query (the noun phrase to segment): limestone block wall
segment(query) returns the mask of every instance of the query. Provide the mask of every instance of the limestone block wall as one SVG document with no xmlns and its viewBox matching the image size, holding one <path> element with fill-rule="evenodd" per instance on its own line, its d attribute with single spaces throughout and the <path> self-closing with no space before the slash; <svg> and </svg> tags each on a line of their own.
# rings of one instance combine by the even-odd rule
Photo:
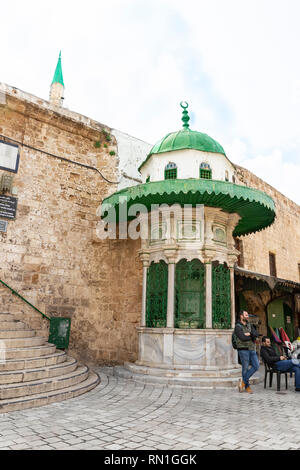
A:
<svg viewBox="0 0 300 470">
<path fill-rule="evenodd" d="M 70 349 L 73 355 L 94 363 L 132 360 L 137 354 L 137 337 L 135 327 L 140 317 L 141 277 L 137 257 L 137 242 L 98 240 L 95 236 L 95 229 L 99 219 L 96 212 L 103 199 L 116 190 L 116 185 L 109 183 L 96 172 L 50 156 L 37 149 L 98 168 L 108 180 L 118 181 L 118 158 L 116 141 L 109 128 L 70 111 L 51 108 L 49 103 L 10 87 L 4 87 L 0 107 L 0 134 L 25 144 L 32 148 L 20 146 L 20 164 L 13 185 L 17 190 L 18 206 L 16 220 L 8 223 L 7 233 L 0 233 L 0 278 L 12 287 L 48 316 L 54 315 L 72 317 Z M 0 311 L 10 311 L 46 336 L 48 324 L 28 306 L 14 296 L 5 288 L 0 289 Z M 111 135 L 111 140 L 106 141 L 107 134 Z M 100 146 L 95 147 L 95 142 L 100 142 Z M 0 178 L 5 171 L 0 170 Z"/>
<path fill-rule="evenodd" d="M 242 183 L 254 188 L 262 190 L 272 197 L 276 205 L 276 219 L 272 226 L 260 232 L 242 237 L 244 253 L 244 268 L 253 271 L 268 275 L 270 275 L 269 258 L 269 252 L 274 253 L 276 258 L 277 277 L 294 281 L 300 283 L 298 265 L 300 262 L 300 207 L 295 203 L 287 198 L 271 186 L 244 168 L 236 166 L 237 176 Z"/>
</svg>

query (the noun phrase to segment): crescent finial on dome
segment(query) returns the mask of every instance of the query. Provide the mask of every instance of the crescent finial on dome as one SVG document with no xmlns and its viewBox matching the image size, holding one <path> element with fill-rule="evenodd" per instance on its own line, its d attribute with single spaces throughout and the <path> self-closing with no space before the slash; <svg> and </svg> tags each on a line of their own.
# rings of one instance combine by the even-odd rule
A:
<svg viewBox="0 0 300 470">
<path fill-rule="evenodd" d="M 188 129 L 189 127 L 189 125 L 190 117 L 189 117 L 187 109 L 189 105 L 188 104 L 186 101 L 181 101 L 180 105 L 183 109 L 182 122 L 183 120 L 183 128 Z"/>
</svg>

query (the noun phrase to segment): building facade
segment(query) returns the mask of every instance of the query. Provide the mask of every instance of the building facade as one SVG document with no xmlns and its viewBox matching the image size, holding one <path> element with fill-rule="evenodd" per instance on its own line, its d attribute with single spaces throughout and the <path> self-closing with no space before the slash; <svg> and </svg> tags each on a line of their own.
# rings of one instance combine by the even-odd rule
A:
<svg viewBox="0 0 300 470">
<path fill-rule="evenodd" d="M 151 161 L 146 159 L 152 145 L 63 108 L 64 84 L 58 68 L 51 86 L 50 101 L 46 101 L 4 84 L 0 84 L 0 177 L 3 208 L 0 218 L 0 279 L 19 293 L 42 312 L 50 316 L 71 317 L 70 351 L 75 356 L 89 363 L 119 364 L 125 361 L 135 362 L 138 357 L 138 333 L 143 305 L 143 264 L 140 259 L 141 240 L 99 239 L 97 232 L 102 201 L 117 191 L 146 182 L 164 179 L 159 152 Z M 268 322 L 275 325 L 279 317 L 295 339 L 298 335 L 300 242 L 300 207 L 247 170 L 236 165 L 226 157 L 222 168 L 213 155 L 210 164 L 219 179 L 262 191 L 272 198 L 276 207 L 276 218 L 272 225 L 256 233 L 235 237 L 235 248 L 238 257 L 235 268 L 235 309 L 246 307 L 263 334 L 267 333 Z M 14 314 L 47 338 L 49 328 L 47 320 L 2 285 L 0 289 L 0 311 Z M 189 155 L 178 179 L 188 177 L 188 171 L 199 171 L 201 162 Z M 171 162 L 178 167 L 187 150 L 182 149 Z M 16 211 L 5 215 L 8 202 L 16 205 Z M 163 168 L 169 163 L 168 157 L 162 156 L 166 161 Z M 211 168 L 203 167 L 203 175 Z"/>
</svg>

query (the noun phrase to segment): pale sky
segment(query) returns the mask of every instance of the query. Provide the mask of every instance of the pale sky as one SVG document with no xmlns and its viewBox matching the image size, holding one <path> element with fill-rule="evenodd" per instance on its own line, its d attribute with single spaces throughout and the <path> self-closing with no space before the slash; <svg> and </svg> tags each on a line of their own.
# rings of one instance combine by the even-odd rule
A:
<svg viewBox="0 0 300 470">
<path fill-rule="evenodd" d="M 232 161 L 249 169 L 300 205 L 300 62 L 299 57 L 300 35 L 300 0 L 132 0 L 59 0 L 44 1 L 30 0 L 11 0 L 0 5 L 1 25 L 0 32 L 1 50 L 0 81 L 47 99 L 59 52 L 61 49 L 65 89 L 65 105 L 71 110 L 84 114 L 110 126 L 153 144 L 169 132 L 179 130 L 181 126 L 180 100 L 188 100 L 191 117 L 190 128 L 209 134 L 221 144 Z"/>
</svg>

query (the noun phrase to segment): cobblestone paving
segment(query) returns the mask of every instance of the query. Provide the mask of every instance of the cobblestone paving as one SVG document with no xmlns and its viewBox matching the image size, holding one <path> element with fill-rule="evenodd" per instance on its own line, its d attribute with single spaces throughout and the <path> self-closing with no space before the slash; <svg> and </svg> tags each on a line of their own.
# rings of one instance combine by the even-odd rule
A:
<svg viewBox="0 0 300 470">
<path fill-rule="evenodd" d="M 241 394 L 236 390 L 220 391 L 205 391 L 137 384 L 131 381 L 114 377 L 111 368 L 95 369 L 101 376 L 101 384 L 91 392 L 77 398 L 40 408 L 0 414 L 0 449 L 88 449 L 129 450 L 133 449 L 154 450 L 236 449 L 300 449 L 300 393 L 295 393 L 292 380 L 287 391 L 276 393 L 276 388 L 264 390 L 262 383 L 252 388 L 256 391 L 253 395 Z"/>
</svg>

